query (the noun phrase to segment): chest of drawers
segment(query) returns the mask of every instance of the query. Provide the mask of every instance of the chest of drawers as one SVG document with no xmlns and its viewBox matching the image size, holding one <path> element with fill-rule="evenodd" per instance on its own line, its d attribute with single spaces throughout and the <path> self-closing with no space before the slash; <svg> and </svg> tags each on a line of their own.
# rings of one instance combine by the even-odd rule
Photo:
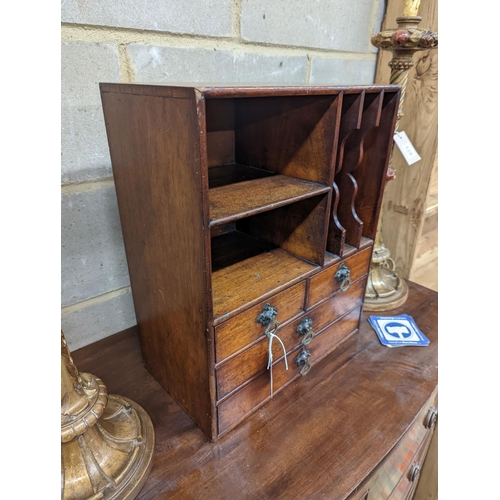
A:
<svg viewBox="0 0 500 500">
<path fill-rule="evenodd" d="M 212 441 L 218 438 L 293 381 L 305 376 L 317 363 L 358 330 L 368 272 L 399 99 L 399 87 L 220 87 L 101 84 L 101 94 L 143 358 L 151 373 Z"/>
</svg>

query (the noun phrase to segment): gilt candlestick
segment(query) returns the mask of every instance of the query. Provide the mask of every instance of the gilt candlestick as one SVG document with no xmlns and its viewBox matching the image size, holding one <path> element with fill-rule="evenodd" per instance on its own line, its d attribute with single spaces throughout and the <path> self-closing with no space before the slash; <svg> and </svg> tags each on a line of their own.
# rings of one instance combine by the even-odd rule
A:
<svg viewBox="0 0 500 500">
<path fill-rule="evenodd" d="M 61 500 L 130 500 L 136 497 L 143 485 L 150 471 L 154 445 L 154 430 L 150 419 L 144 409 L 129 399 L 115 395 L 108 395 L 106 387 L 100 379 L 88 373 L 80 373 L 74 363 L 64 337 L 61 331 L 61 452 L 62 456 L 61 485 Z"/>
<path fill-rule="evenodd" d="M 396 123 L 395 132 L 399 130 L 400 121 L 403 115 L 403 107 L 409 73 L 414 64 L 413 57 L 417 51 L 437 48 L 438 42 L 438 34 L 418 27 L 422 18 L 417 16 L 420 0 L 406 0 L 405 5 L 404 16 L 397 18 L 397 28 L 383 31 L 371 38 L 372 44 L 382 50 L 390 50 L 393 55 L 392 60 L 388 63 L 391 69 L 390 84 L 401 85 L 401 94 Z M 405 281 L 397 275 L 394 261 L 391 257 L 389 249 L 385 246 L 382 240 L 381 229 L 383 221 L 383 210 L 382 208 L 376 236 L 365 297 L 364 311 L 386 311 L 400 306 L 406 301 L 408 294 L 408 287 Z M 392 166 L 393 150 L 392 150 L 389 166 L 388 181 L 396 177 Z"/>
</svg>

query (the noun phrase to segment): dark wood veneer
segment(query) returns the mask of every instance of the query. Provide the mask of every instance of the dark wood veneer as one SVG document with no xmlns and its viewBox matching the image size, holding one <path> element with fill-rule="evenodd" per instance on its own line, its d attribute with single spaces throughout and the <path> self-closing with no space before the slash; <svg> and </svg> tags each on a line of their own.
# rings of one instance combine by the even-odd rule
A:
<svg viewBox="0 0 500 500">
<path fill-rule="evenodd" d="M 210 439 L 215 440 L 274 394 L 265 354 L 266 326 L 256 320 L 265 307 L 277 307 L 278 334 L 287 338 L 287 348 L 295 350 L 301 340 L 292 341 L 292 330 L 309 311 L 323 330 L 362 302 L 385 176 L 399 96 L 399 86 L 334 87 L 224 87 L 191 85 L 101 84 L 101 94 L 142 351 L 147 368 Z M 320 349 L 312 343 L 312 365 L 337 346 L 344 336 L 321 334 Z M 351 266 L 351 285 L 341 292 L 337 272 L 341 265 Z M 346 334 L 354 331 L 348 323 L 337 328 Z"/>
<path fill-rule="evenodd" d="M 92 373 L 105 381 L 109 392 L 129 397 L 144 407 L 152 419 L 155 428 L 156 440 L 152 471 L 137 500 L 238 498 L 242 500 L 260 498 L 327 498 L 334 500 L 362 498 L 368 489 L 375 494 L 373 483 L 382 478 L 388 486 L 388 496 L 397 485 L 404 489 L 407 483 L 398 483 L 411 461 L 398 462 L 400 450 L 414 458 L 421 450 L 423 456 L 428 438 L 423 424 L 437 386 L 438 340 L 437 293 L 409 281 L 409 297 L 404 306 L 391 311 L 391 315 L 410 314 L 431 342 L 427 348 L 406 347 L 391 349 L 382 346 L 367 321 L 368 313 L 362 315 L 358 334 L 350 337 L 314 367 L 307 376 L 298 378 L 215 443 L 209 442 L 181 408 L 144 367 L 136 327 L 73 352 L 73 358 L 81 371 Z M 274 369 L 276 384 L 291 373 Z M 269 388 L 264 376 L 261 385 L 250 389 L 256 394 Z"/>
</svg>

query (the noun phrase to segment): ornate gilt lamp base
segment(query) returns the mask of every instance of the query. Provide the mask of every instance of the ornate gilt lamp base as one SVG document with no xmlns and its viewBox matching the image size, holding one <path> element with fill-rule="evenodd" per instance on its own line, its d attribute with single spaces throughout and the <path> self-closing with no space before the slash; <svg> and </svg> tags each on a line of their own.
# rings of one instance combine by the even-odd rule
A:
<svg viewBox="0 0 500 500">
<path fill-rule="evenodd" d="M 397 18 L 398 28 L 385 30 L 371 38 L 372 43 L 375 47 L 392 51 L 393 57 L 389 64 L 391 69 L 390 84 L 401 84 L 401 94 L 395 130 L 397 132 L 403 113 L 403 104 L 405 96 L 409 71 L 414 64 L 413 55 L 418 51 L 436 48 L 438 44 L 438 34 L 418 27 L 422 18 L 417 16 L 420 0 L 405 0 L 405 7 L 404 16 Z M 406 302 L 408 294 L 408 287 L 405 281 L 397 276 L 394 261 L 390 256 L 390 252 L 382 241 L 381 230 L 383 215 L 382 211 L 374 246 L 365 298 L 364 311 L 385 311 L 397 308 Z M 391 154 L 389 169 L 392 173 L 391 178 L 395 178 L 392 170 L 392 152 Z"/>
<path fill-rule="evenodd" d="M 375 244 L 370 267 L 370 271 L 365 296 L 364 311 L 385 311 L 397 308 L 406 302 L 408 294 L 408 287 L 404 279 L 398 277 L 395 271 L 395 265 L 393 260 L 390 256 L 390 252 L 381 241 L 377 237 Z"/>
<path fill-rule="evenodd" d="M 89 373 L 78 373 L 62 335 L 62 390 L 61 413 L 62 468 L 61 499 L 66 500 L 122 500 L 135 498 L 146 480 L 150 470 L 154 447 L 154 430 L 151 420 L 143 408 L 126 398 L 115 395 L 108 395 L 106 388 L 101 380 Z"/>
</svg>

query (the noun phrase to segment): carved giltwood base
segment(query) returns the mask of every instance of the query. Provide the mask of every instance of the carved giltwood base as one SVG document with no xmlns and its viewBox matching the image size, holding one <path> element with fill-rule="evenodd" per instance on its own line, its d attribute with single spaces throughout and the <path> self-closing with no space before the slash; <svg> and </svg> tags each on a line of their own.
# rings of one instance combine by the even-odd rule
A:
<svg viewBox="0 0 500 500">
<path fill-rule="evenodd" d="M 73 362 L 65 341 L 62 336 L 62 389 L 61 412 L 62 469 L 61 474 L 61 499 L 66 500 L 122 500 L 135 498 L 144 484 L 150 470 L 154 447 L 154 430 L 151 420 L 143 408 L 127 398 L 115 395 L 108 395 L 106 388 L 102 381 L 91 374 L 78 372 Z"/>
<path fill-rule="evenodd" d="M 417 16 L 420 0 L 405 0 L 405 7 L 404 16 L 397 18 L 398 28 L 385 30 L 373 36 L 371 40 L 372 44 L 380 49 L 388 49 L 393 53 L 393 57 L 389 64 L 391 71 L 390 84 L 401 84 L 401 94 L 395 130 L 399 130 L 399 124 L 403 114 L 403 106 L 407 83 L 409 70 L 414 65 L 413 58 L 414 53 L 423 50 L 437 48 L 438 42 L 438 34 L 431 31 L 418 28 L 422 18 Z M 393 259 L 381 239 L 382 214 L 381 214 L 374 247 L 365 297 L 364 311 L 385 311 L 397 308 L 406 302 L 408 294 L 408 287 L 405 281 L 397 276 Z M 389 171 L 392 166 L 392 151 L 391 153 Z M 394 171 L 392 175 L 388 180 L 394 179 Z"/>
</svg>

